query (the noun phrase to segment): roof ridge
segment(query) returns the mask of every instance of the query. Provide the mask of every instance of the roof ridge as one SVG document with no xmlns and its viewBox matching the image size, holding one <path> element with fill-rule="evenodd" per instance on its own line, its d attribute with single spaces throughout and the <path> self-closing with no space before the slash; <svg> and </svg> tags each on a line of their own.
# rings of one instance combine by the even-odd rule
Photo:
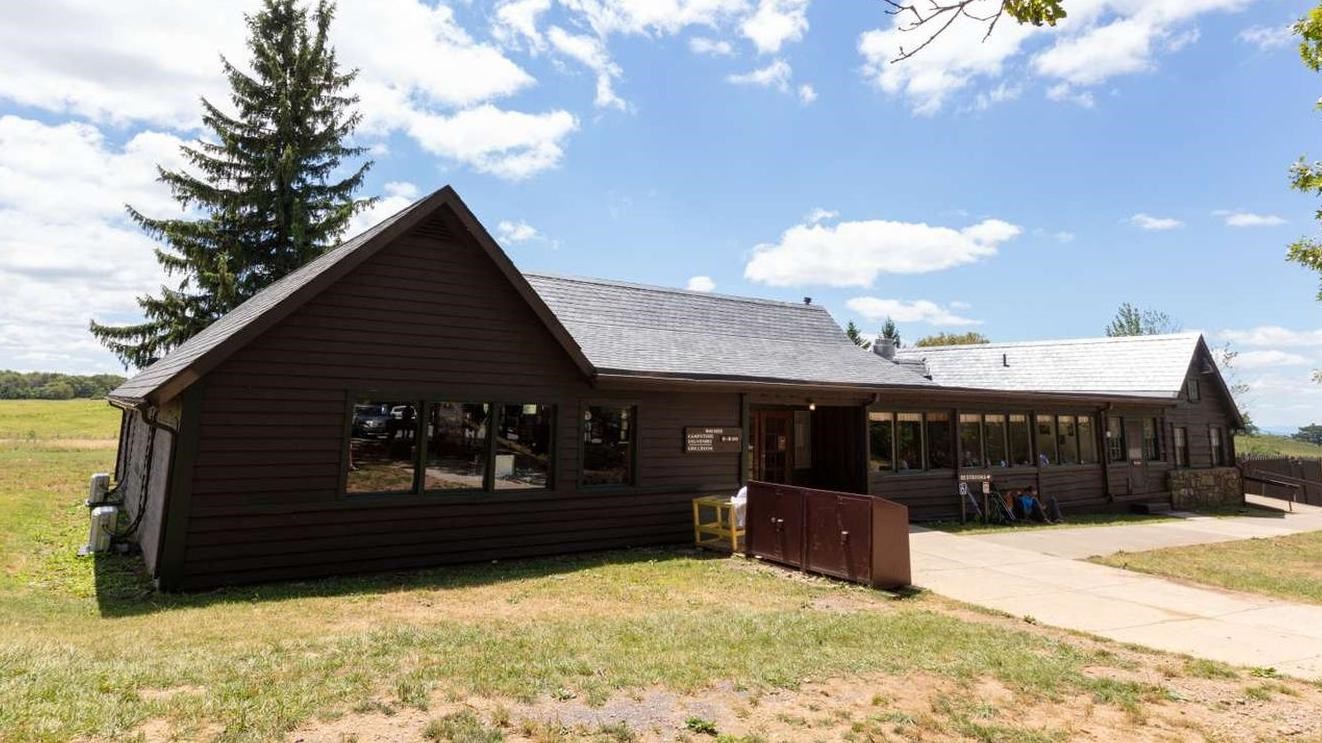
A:
<svg viewBox="0 0 1322 743">
<path fill-rule="evenodd" d="M 965 344 L 934 346 L 914 346 L 896 349 L 897 354 L 912 354 L 956 350 L 989 349 L 1012 347 L 1085 345 L 1091 345 L 1124 342 L 1143 342 L 1170 341 L 1178 339 L 1195 339 L 1202 336 L 1202 332 L 1191 332 L 1129 336 L 1105 336 L 1074 338 L 999 342 L 978 344 Z"/>
<path fill-rule="evenodd" d="M 819 310 L 826 311 L 824 306 L 804 303 L 714 292 L 708 292 L 619 280 L 544 272 L 525 272 L 524 277 L 600 285 L 664 293 L 710 298 L 719 300 L 805 309 L 812 311 Z"/>
</svg>

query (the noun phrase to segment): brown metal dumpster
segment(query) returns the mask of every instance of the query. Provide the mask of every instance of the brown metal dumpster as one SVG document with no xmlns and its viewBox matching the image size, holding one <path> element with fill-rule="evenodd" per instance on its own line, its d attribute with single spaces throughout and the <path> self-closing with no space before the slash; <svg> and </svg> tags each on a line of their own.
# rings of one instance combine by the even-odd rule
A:
<svg viewBox="0 0 1322 743">
<path fill-rule="evenodd" d="M 748 484 L 747 543 L 750 555 L 809 571 L 877 587 L 892 588 L 908 585 L 911 579 L 908 538 L 908 513 L 906 507 L 884 499 L 870 496 L 781 485 L 754 481 Z"/>
</svg>

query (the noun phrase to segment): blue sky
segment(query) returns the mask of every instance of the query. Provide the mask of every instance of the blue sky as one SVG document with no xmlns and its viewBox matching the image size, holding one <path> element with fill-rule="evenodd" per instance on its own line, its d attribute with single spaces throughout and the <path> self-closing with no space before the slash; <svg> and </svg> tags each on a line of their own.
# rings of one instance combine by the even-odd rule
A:
<svg viewBox="0 0 1322 743">
<path fill-rule="evenodd" d="M 501 3 L 342 0 L 335 34 L 342 61 L 362 69 L 363 142 L 375 150 L 367 192 L 385 196 L 373 218 L 443 184 L 453 184 L 521 268 L 679 286 L 715 287 L 715 291 L 795 300 L 806 295 L 871 332 L 891 313 L 908 339 L 940 331 L 977 330 L 998 341 L 1098 335 L 1123 300 L 1159 309 L 1241 352 L 1237 375 L 1250 384 L 1249 409 L 1263 426 L 1286 429 L 1322 417 L 1322 389 L 1306 380 L 1322 363 L 1322 304 L 1315 301 L 1317 277 L 1282 260 L 1289 240 L 1313 232 L 1317 200 L 1288 190 L 1287 167 L 1302 153 L 1322 157 L 1322 115 L 1313 110 L 1322 80 L 1302 67 L 1284 29 L 1308 3 L 1236 0 L 1066 0 L 1072 18 L 1058 29 L 1034 31 L 1004 23 L 986 44 L 971 24 L 903 64 L 888 63 L 906 38 L 874 0 L 516 0 Z M 107 6 L 70 0 L 2 11 L 0 51 L 0 281 L 12 289 L 0 297 L 0 368 L 114 371 L 118 364 L 85 334 L 85 319 L 133 320 L 132 297 L 159 284 L 147 242 L 119 214 L 125 201 L 153 213 L 171 213 L 172 203 L 151 177 L 153 164 L 177 165 L 177 143 L 198 136 L 196 95 L 223 99 L 216 54 L 243 60 L 240 12 L 229 4 L 128 3 Z"/>
</svg>

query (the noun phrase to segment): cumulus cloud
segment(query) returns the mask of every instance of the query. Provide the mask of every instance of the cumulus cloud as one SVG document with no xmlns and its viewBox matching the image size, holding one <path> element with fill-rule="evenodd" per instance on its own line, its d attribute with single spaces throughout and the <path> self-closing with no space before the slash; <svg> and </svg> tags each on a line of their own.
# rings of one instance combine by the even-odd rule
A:
<svg viewBox="0 0 1322 743">
<path fill-rule="evenodd" d="M 851 310 L 870 321 L 879 321 L 890 318 L 897 322 L 906 323 L 918 322 L 936 326 L 965 326 L 981 324 L 981 321 L 961 316 L 955 310 L 969 308 L 965 304 L 952 302 L 949 308 L 943 307 L 936 303 L 928 300 L 907 301 L 898 299 L 887 299 L 872 297 L 856 297 L 848 300 L 846 304 Z"/>
<path fill-rule="evenodd" d="M 1235 368 L 1246 369 L 1274 368 L 1282 366 L 1307 365 L 1312 363 L 1308 357 L 1295 353 L 1282 351 L 1274 350 L 1255 350 L 1239 352 L 1232 362 Z"/>
<path fill-rule="evenodd" d="M 143 125 L 190 133 L 200 125 L 198 95 L 226 106 L 227 90 L 216 55 L 223 54 L 240 66 L 248 59 L 242 13 L 258 9 L 255 0 L 235 4 L 213 3 L 185 8 L 166 0 L 149 0 L 123 5 L 73 0 L 62 3 L 30 3 L 16 6 L 0 27 L 0 98 L 49 112 L 82 116 L 94 124 Z M 476 147 L 462 139 L 468 133 L 452 122 L 486 114 L 496 101 L 532 87 L 535 78 L 493 44 L 476 40 L 458 24 L 450 7 L 413 0 L 346 0 L 339 4 L 331 33 L 342 65 L 360 70 L 353 91 L 361 97 L 362 136 L 369 141 L 398 131 L 414 137 L 427 136 L 426 149 L 484 172 L 520 179 L 558 163 L 564 136 L 573 129 L 563 125 L 569 114 L 559 109 L 537 114 L 507 111 L 505 133 L 513 131 L 510 121 L 520 120 L 523 142 L 504 141 L 499 149 Z M 536 3 L 512 3 L 501 7 L 512 27 L 535 31 Z M 559 135 L 550 148 L 545 143 L 551 132 Z"/>
<path fill-rule="evenodd" d="M 1217 335 L 1222 339 L 1241 345 L 1255 347 L 1283 347 L 1297 350 L 1299 347 L 1322 348 L 1322 328 L 1314 330 L 1293 330 L 1275 325 L 1266 325 L 1247 329 L 1222 331 Z"/>
<path fill-rule="evenodd" d="M 504 110 L 490 104 L 464 110 L 452 115 L 416 115 L 408 124 L 408 132 L 426 151 L 462 162 L 479 171 L 514 180 L 522 180 L 557 165 L 563 156 L 563 140 L 579 126 L 577 118 L 565 111 L 535 114 Z"/>
<path fill-rule="evenodd" d="M 1084 88 L 1101 84 L 1114 78 L 1154 69 L 1162 55 L 1174 53 L 1198 40 L 1197 27 L 1190 25 L 1199 17 L 1212 12 L 1238 10 L 1252 0 L 1151 0 L 1141 3 L 1128 0 L 1086 0 L 1070 6 L 1068 17 L 1052 29 L 1002 22 L 984 42 L 985 26 L 962 18 L 922 52 L 900 64 L 889 63 L 904 49 L 912 49 L 928 38 L 930 30 L 901 31 L 907 21 L 903 15 L 893 16 L 885 26 L 863 32 L 857 42 L 865 76 L 888 94 L 904 97 L 917 115 L 932 115 L 941 109 L 951 97 L 970 85 L 998 83 L 1009 68 L 1024 68 L 1056 92 L 1052 99 L 1087 105 L 1095 100 Z M 978 0 L 968 9 L 972 15 L 985 17 L 995 12 L 1001 0 Z"/>
<path fill-rule="evenodd" d="M 818 207 L 810 211 L 805 217 L 805 222 L 809 224 L 816 224 L 820 222 L 837 218 L 839 215 L 839 211 Z"/>
<path fill-rule="evenodd" d="M 797 91 L 800 102 L 806 105 L 815 101 L 818 96 L 813 85 L 804 83 L 800 85 Z"/>
<path fill-rule="evenodd" d="M 534 52 L 545 49 L 545 40 L 537 27 L 540 17 L 551 9 L 551 0 L 507 0 L 496 6 L 492 34 L 495 38 L 505 44 L 516 45 L 521 42 Z"/>
<path fill-rule="evenodd" d="M 760 0 L 755 11 L 743 21 L 741 28 L 743 35 L 753 43 L 759 53 L 766 54 L 778 54 L 785 43 L 800 40 L 808 29 L 806 14 L 809 0 Z"/>
<path fill-rule="evenodd" d="M 1046 97 L 1050 100 L 1061 102 L 1070 102 L 1085 108 L 1093 108 L 1097 104 L 1092 91 L 1080 91 L 1068 83 L 1062 82 L 1051 86 L 1046 91 Z"/>
<path fill-rule="evenodd" d="M 1277 215 L 1271 214 L 1260 214 L 1248 212 L 1216 211 L 1215 215 L 1223 217 L 1224 222 L 1227 226 L 1244 228 L 1249 227 L 1260 227 L 1277 226 L 1286 224 L 1287 220 Z"/>
<path fill-rule="evenodd" d="M 708 276 L 702 275 L 698 275 L 690 278 L 686 284 L 686 288 L 691 291 L 704 292 L 711 292 L 715 290 L 716 285 L 713 279 Z"/>
<path fill-rule="evenodd" d="M 597 74 L 595 105 L 604 108 L 626 109 L 626 104 L 614 91 L 612 82 L 622 74 L 621 69 L 611 60 L 604 43 L 599 38 L 588 35 L 575 35 L 557 26 L 552 26 L 547 33 L 547 38 L 556 50 L 574 59 Z"/>
<path fill-rule="evenodd" d="M 182 141 L 169 134 L 147 131 L 136 134 L 121 146 L 110 145 L 97 127 L 83 123 L 48 124 L 14 116 L 0 117 L 0 287 L 0 356 L 7 366 L 25 369 L 59 368 L 74 371 L 107 371 L 116 365 L 86 330 L 89 318 L 121 323 L 136 318 L 135 294 L 166 280 L 153 257 L 154 245 L 124 214 L 125 201 L 150 216 L 173 217 L 182 214 L 164 186 L 156 181 L 156 163 L 176 169 L 184 164 L 178 149 Z"/>
<path fill-rule="evenodd" d="M 524 242 L 539 237 L 539 233 L 536 228 L 524 221 L 517 221 L 503 220 L 497 224 L 497 237 L 500 242 L 511 243 Z"/>
<path fill-rule="evenodd" d="M 996 254 L 998 246 L 1020 234 L 1020 227 L 998 219 L 989 219 L 962 229 L 883 220 L 847 221 L 829 225 L 811 222 L 794 226 L 785 231 L 778 242 L 756 245 L 743 273 L 749 280 L 773 286 L 822 285 L 867 287 L 882 273 L 912 274 L 935 271 L 975 262 Z"/>
<path fill-rule="evenodd" d="M 1184 223 L 1180 220 L 1169 217 L 1157 217 L 1142 213 L 1138 213 L 1129 218 L 1128 222 L 1133 225 L 1148 231 L 1162 231 L 1175 229 L 1183 227 Z"/>
</svg>

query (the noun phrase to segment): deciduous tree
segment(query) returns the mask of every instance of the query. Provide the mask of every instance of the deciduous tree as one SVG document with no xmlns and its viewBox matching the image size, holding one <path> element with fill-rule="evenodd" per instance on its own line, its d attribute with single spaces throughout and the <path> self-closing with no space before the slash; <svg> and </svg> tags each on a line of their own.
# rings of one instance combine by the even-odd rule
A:
<svg viewBox="0 0 1322 743">
<path fill-rule="evenodd" d="M 928 347 L 962 345 L 977 345 L 991 343 L 987 337 L 975 331 L 971 331 L 964 333 L 947 333 L 943 332 L 922 338 L 915 342 L 915 347 Z"/>
<path fill-rule="evenodd" d="M 1106 336 L 1111 337 L 1137 336 L 1144 335 L 1156 335 L 1181 332 L 1181 325 L 1165 313 L 1152 309 L 1143 309 L 1127 302 L 1120 306 L 1114 319 L 1106 328 Z"/>
</svg>

